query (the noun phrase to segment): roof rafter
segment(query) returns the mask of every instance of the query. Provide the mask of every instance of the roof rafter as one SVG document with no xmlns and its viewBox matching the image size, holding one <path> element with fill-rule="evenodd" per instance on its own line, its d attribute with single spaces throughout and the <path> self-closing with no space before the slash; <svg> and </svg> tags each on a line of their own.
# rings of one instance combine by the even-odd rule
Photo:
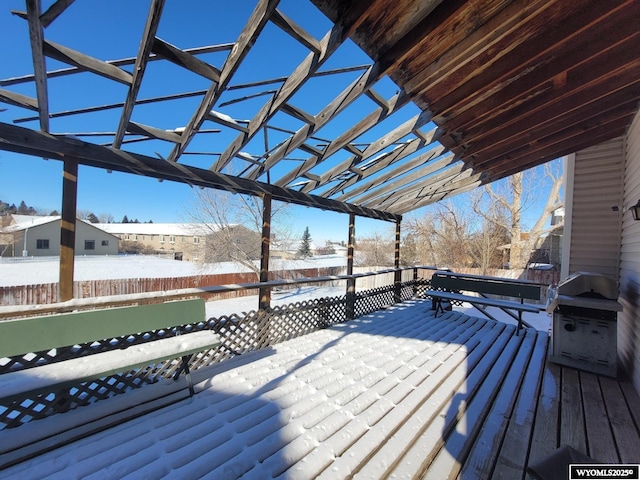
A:
<svg viewBox="0 0 640 480">
<path fill-rule="evenodd" d="M 455 160 L 454 155 L 450 153 L 444 156 L 444 161 L 431 164 L 428 163 L 406 175 L 401 176 L 392 181 L 386 182 L 377 188 L 366 193 L 358 198 L 358 203 L 367 204 L 378 204 L 383 205 L 393 198 L 404 197 L 416 191 L 420 191 L 427 188 L 435 183 L 459 174 L 466 168 L 461 162 L 451 165 Z M 425 184 L 417 181 L 428 176 L 431 175 L 429 184 Z M 432 174 L 438 170 L 442 170 L 433 175 Z M 467 169 L 470 173 L 472 169 Z"/>
<path fill-rule="evenodd" d="M 377 205 L 389 210 L 396 210 L 406 205 L 411 205 L 422 200 L 429 199 L 438 194 L 442 193 L 442 189 L 452 191 L 460 185 L 466 185 L 480 180 L 482 173 L 475 173 L 470 169 L 465 169 L 461 163 L 455 166 L 445 170 L 433 176 L 433 180 L 428 184 L 417 184 L 413 183 L 406 185 L 402 185 L 402 188 L 395 190 L 381 198 L 373 199 L 362 203 L 368 205 Z"/>
<path fill-rule="evenodd" d="M 433 172 L 450 165 L 453 161 L 453 154 L 437 161 L 432 162 L 432 160 L 442 154 L 444 147 L 438 145 L 400 165 L 395 169 L 384 174 L 386 175 L 376 177 L 366 182 L 359 182 L 358 187 L 340 196 L 336 199 L 340 201 L 347 201 L 365 192 L 374 190 L 387 182 L 404 174 L 422 165 L 428 164 L 428 168 L 420 171 L 420 174 L 425 177 Z M 379 168 L 377 164 L 372 169 L 367 169 L 361 179 L 367 178 L 367 177 L 388 166 L 385 161 Z"/>
</svg>

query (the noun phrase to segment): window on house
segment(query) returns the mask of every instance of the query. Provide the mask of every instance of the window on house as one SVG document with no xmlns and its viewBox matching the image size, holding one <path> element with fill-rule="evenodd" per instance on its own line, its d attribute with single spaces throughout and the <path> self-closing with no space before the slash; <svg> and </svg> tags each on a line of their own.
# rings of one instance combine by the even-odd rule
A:
<svg viewBox="0 0 640 480">
<path fill-rule="evenodd" d="M 163 243 L 165 242 L 165 237 L 164 235 L 160 235 L 160 242 Z"/>
<path fill-rule="evenodd" d="M 85 240 L 84 245 L 84 249 L 87 250 L 95 250 L 95 240 Z"/>
<path fill-rule="evenodd" d="M 200 243 L 200 238 L 196 236 L 194 237 L 193 238 L 193 243 L 197 244 Z"/>
<path fill-rule="evenodd" d="M 109 244 L 109 240 L 102 240 L 101 243 L 102 246 L 108 246 Z"/>
<path fill-rule="evenodd" d="M 49 239 L 37 239 L 37 243 L 36 248 L 39 249 L 49 249 Z"/>
<path fill-rule="evenodd" d="M 175 236 L 171 236 L 170 235 L 169 240 L 171 243 L 175 243 Z"/>
</svg>

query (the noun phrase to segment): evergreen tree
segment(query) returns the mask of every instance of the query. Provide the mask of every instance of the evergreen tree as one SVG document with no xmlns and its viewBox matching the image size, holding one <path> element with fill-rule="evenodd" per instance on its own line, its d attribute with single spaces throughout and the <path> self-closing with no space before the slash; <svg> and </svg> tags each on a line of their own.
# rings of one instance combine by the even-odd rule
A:
<svg viewBox="0 0 640 480">
<path fill-rule="evenodd" d="M 91 223 L 99 223 L 99 219 L 98 218 L 95 214 L 91 213 L 87 216 L 86 220 L 87 220 Z"/>
<path fill-rule="evenodd" d="M 129 223 L 129 220 L 126 214 L 125 214 L 121 222 L 122 223 Z"/>
<path fill-rule="evenodd" d="M 308 227 L 306 227 L 301 239 L 301 244 L 297 254 L 299 257 L 304 258 L 311 257 L 312 255 L 310 246 L 311 242 L 311 238 Z"/>
</svg>

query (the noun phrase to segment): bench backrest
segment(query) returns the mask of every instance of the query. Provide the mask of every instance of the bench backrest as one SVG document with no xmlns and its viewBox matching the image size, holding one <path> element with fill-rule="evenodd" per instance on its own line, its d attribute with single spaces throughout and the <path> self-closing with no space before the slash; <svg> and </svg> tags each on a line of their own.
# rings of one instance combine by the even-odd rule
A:
<svg viewBox="0 0 640 480">
<path fill-rule="evenodd" d="M 141 305 L 83 311 L 4 321 L 0 321 L 0 358 L 90 342 L 161 329 L 205 320 L 205 306 L 202 298 L 154 304 Z"/>
<path fill-rule="evenodd" d="M 488 277 L 482 278 L 472 278 L 450 274 L 444 274 L 435 272 L 432 277 L 431 282 L 432 288 L 440 288 L 453 291 L 471 291 L 480 293 L 498 295 L 515 298 L 540 300 L 541 290 L 540 285 L 520 283 L 513 281 L 506 282 L 500 279 Z"/>
</svg>

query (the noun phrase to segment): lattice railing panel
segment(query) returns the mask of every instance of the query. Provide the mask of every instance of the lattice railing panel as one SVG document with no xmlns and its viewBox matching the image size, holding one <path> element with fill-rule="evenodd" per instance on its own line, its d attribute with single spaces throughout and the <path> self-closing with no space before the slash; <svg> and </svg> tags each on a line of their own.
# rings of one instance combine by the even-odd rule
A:
<svg viewBox="0 0 640 480">
<path fill-rule="evenodd" d="M 340 296 L 309 300 L 272 308 L 261 312 L 252 311 L 242 316 L 235 314 L 209 319 L 205 321 L 162 330 L 131 335 L 8 358 L 0 359 L 0 374 L 8 372 L 26 369 L 110 350 L 121 349 L 133 345 L 176 335 L 180 332 L 186 333 L 206 329 L 215 331 L 220 336 L 221 346 L 192 356 L 188 365 L 192 371 L 209 366 L 248 352 L 257 350 L 346 321 L 347 296 Z M 8 403 L 0 403 L 0 429 L 16 427 L 34 419 L 43 418 L 119 394 L 167 378 L 171 378 L 180 367 L 180 359 L 175 359 L 79 384 L 74 387 L 21 399 Z M 361 316 L 392 305 L 396 296 L 396 287 L 392 285 L 356 293 L 355 316 Z M 417 287 L 411 282 L 405 282 L 399 291 L 401 301 L 413 297 Z"/>
</svg>

